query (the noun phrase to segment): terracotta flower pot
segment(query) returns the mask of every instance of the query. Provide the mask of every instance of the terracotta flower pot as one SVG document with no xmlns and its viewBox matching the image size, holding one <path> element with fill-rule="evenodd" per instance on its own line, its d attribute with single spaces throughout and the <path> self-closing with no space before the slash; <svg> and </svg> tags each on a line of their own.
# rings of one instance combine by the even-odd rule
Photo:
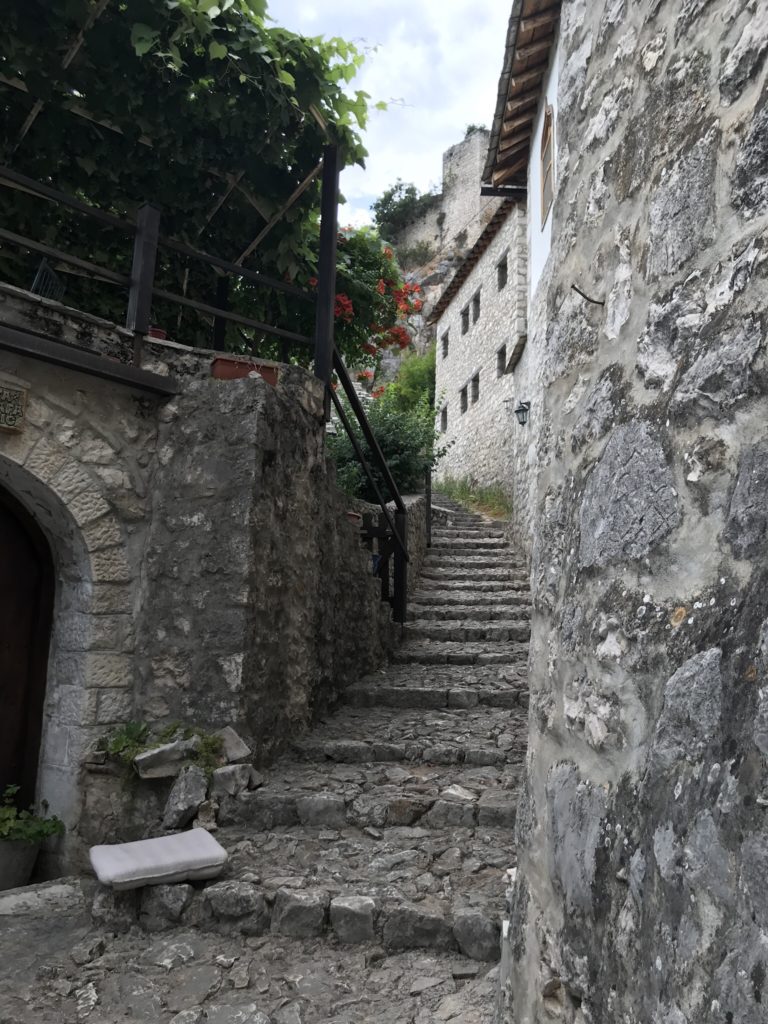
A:
<svg viewBox="0 0 768 1024">
<path fill-rule="evenodd" d="M 40 843 L 26 842 L 19 840 L 1 840 L 0 845 L 0 891 L 16 888 L 28 884 L 40 847 Z"/>
</svg>

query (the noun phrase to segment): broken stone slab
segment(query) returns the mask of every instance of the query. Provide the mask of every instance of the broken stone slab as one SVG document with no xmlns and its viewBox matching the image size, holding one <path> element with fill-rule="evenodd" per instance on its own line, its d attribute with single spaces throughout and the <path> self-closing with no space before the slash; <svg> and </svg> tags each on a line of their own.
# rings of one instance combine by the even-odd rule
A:
<svg viewBox="0 0 768 1024">
<path fill-rule="evenodd" d="M 137 755 L 132 762 L 141 779 L 169 778 L 176 776 L 199 749 L 199 737 L 194 736 L 189 739 L 175 741 L 154 747 Z"/>
<path fill-rule="evenodd" d="M 70 956 L 74 963 L 79 966 L 84 966 L 90 963 L 99 957 L 104 953 L 106 946 L 104 938 L 100 936 L 88 938 L 77 944 L 70 951 Z"/>
<path fill-rule="evenodd" d="M 190 823 L 197 813 L 199 807 L 205 801 L 208 787 L 206 773 L 199 765 L 189 765 L 181 770 L 173 785 L 165 807 L 162 824 L 165 829 L 180 829 Z"/>
<path fill-rule="evenodd" d="M 453 933 L 462 953 L 472 959 L 484 961 L 497 961 L 500 956 L 500 928 L 498 923 L 492 920 L 480 911 L 469 908 L 464 908 L 455 912 L 454 917 Z"/>
<path fill-rule="evenodd" d="M 455 949 L 455 942 L 451 925 L 446 912 L 448 907 L 435 901 L 425 900 L 419 903 L 405 903 L 388 908 L 383 913 L 383 940 L 385 947 L 391 950 L 414 948 L 430 948 L 442 950 Z"/>
<path fill-rule="evenodd" d="M 236 796 L 241 792 L 249 787 L 252 770 L 250 764 L 229 764 L 213 770 L 210 791 L 212 799 L 219 800 L 225 796 Z"/>
<path fill-rule="evenodd" d="M 272 916 L 271 929 L 273 933 L 298 938 L 321 936 L 325 932 L 326 915 L 330 900 L 329 893 L 322 889 L 308 889 L 301 891 L 295 891 L 285 888 L 279 888 L 276 894 Z"/>
<path fill-rule="evenodd" d="M 409 993 L 412 996 L 420 995 L 427 991 L 444 983 L 447 979 L 431 976 L 422 976 L 414 979 L 410 986 Z"/>
<path fill-rule="evenodd" d="M 251 750 L 230 725 L 216 731 L 213 735 L 221 738 L 221 751 L 223 756 L 228 764 L 233 764 L 239 762 L 246 761 L 251 755 Z"/>
<path fill-rule="evenodd" d="M 255 1004 L 226 1005 L 211 1005 L 207 1007 L 205 1019 L 207 1024 L 271 1024 L 270 1017 Z"/>
<path fill-rule="evenodd" d="M 376 908 L 375 901 L 369 897 L 351 895 L 338 897 L 332 900 L 330 906 L 330 922 L 333 930 L 340 942 L 348 944 L 357 944 L 372 941 L 374 937 L 374 919 Z"/>
</svg>

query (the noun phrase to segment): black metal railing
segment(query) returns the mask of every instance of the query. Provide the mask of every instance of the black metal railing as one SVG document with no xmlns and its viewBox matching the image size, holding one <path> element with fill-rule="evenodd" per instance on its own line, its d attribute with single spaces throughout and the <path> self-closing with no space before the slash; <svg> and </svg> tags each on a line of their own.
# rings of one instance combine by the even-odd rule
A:
<svg viewBox="0 0 768 1024">
<path fill-rule="evenodd" d="M 191 309 L 213 319 L 212 348 L 219 350 L 224 348 L 224 327 L 228 321 L 280 340 L 285 361 L 290 345 L 314 348 L 314 373 L 325 385 L 325 417 L 328 421 L 332 404 L 381 506 L 385 526 L 369 525 L 363 532 L 364 541 L 379 543 L 377 573 L 382 579 L 382 598 L 391 604 L 395 621 L 405 623 L 407 607 L 408 512 L 334 341 L 334 319 L 339 182 L 341 163 L 338 148 L 331 144 L 324 149 L 322 166 L 321 223 L 317 295 L 211 254 L 161 234 L 162 212 L 148 203 L 139 208 L 135 221 L 117 216 L 8 168 L 0 166 L 0 186 L 12 187 L 53 202 L 133 237 L 132 267 L 128 276 L 38 241 L 0 228 L 0 241 L 30 251 L 127 290 L 126 326 L 133 334 L 133 367 L 122 368 L 122 379 L 162 394 L 172 394 L 175 386 L 141 369 L 143 343 L 150 329 L 153 299 Z M 228 286 L 233 276 L 315 305 L 314 338 L 239 314 L 228 307 Z M 156 281 L 158 251 L 162 248 L 203 263 L 217 271 L 216 306 L 159 287 Z M 23 338 L 11 325 L 4 325 L 3 345 L 59 365 L 67 365 L 107 379 L 120 378 L 114 361 L 47 338 Z M 349 408 L 367 445 L 373 468 L 364 454 L 357 432 L 331 383 L 334 372 L 346 396 Z M 372 470 L 377 470 L 395 507 L 392 512 Z"/>
</svg>

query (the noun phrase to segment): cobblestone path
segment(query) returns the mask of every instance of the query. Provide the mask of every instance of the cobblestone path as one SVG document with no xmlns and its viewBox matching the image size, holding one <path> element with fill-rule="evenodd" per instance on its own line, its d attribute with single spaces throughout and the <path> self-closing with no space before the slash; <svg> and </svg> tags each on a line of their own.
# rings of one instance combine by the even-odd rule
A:
<svg viewBox="0 0 768 1024">
<path fill-rule="evenodd" d="M 4 916 L 0 894 L 0 1020 L 108 1024 L 136 1020 L 181 1024 L 428 1024 L 445 1021 L 486 1024 L 493 1019 L 499 939 L 509 869 L 514 868 L 513 825 L 527 732 L 528 575 L 514 559 L 497 525 L 455 507 L 434 527 L 432 546 L 411 604 L 405 639 L 392 664 L 347 690 L 346 704 L 296 743 L 292 752 L 263 773 L 263 785 L 222 802 L 217 837 L 232 855 L 225 879 L 203 888 L 171 886 L 146 889 L 138 910 L 144 933 L 135 929 L 136 904 L 96 900 L 97 922 L 90 921 L 82 883 L 70 883 L 83 909 L 51 891 L 46 915 Z M 38 940 L 21 956 L 17 947 L 37 929 Z M 18 951 L 12 969 L 8 967 L 9 942 Z"/>
</svg>

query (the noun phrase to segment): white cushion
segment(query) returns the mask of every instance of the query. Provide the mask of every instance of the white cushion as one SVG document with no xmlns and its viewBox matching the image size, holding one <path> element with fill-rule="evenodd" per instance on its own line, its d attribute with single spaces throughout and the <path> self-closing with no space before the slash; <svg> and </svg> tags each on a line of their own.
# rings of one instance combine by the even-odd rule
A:
<svg viewBox="0 0 768 1024">
<path fill-rule="evenodd" d="M 133 889 L 146 885 L 181 882 L 185 880 L 208 879 L 218 877 L 227 861 L 228 853 L 205 828 L 194 828 L 183 833 L 120 844 L 94 846 L 89 851 L 92 866 L 100 882 L 117 890 Z"/>
</svg>

